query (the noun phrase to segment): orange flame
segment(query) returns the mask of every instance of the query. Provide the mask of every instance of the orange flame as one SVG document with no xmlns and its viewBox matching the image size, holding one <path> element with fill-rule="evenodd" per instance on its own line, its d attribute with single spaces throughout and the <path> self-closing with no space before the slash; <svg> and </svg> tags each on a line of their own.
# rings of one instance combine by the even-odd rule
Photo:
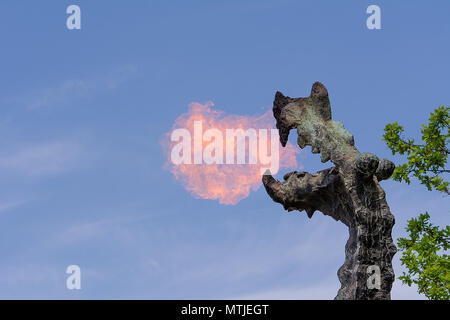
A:
<svg viewBox="0 0 450 320">
<path fill-rule="evenodd" d="M 194 102 L 189 105 L 189 111 L 181 115 L 176 119 L 171 131 L 165 134 L 161 142 L 167 157 L 165 168 L 171 171 L 176 179 L 196 198 L 213 199 L 218 199 L 219 203 L 235 205 L 241 200 L 249 196 L 251 190 L 256 191 L 262 184 L 261 168 L 268 167 L 258 162 L 254 164 L 215 164 L 195 164 L 192 160 L 190 164 L 174 164 L 171 160 L 171 150 L 178 142 L 171 142 L 171 135 L 174 129 L 185 128 L 194 136 L 194 121 L 202 121 L 203 132 L 209 129 L 217 129 L 225 135 L 226 129 L 265 129 L 269 132 L 268 137 L 258 136 L 260 143 L 266 143 L 270 151 L 270 130 L 274 128 L 275 123 L 271 109 L 259 116 L 226 115 L 223 111 L 210 109 L 214 105 L 211 101 L 203 104 Z M 301 152 L 288 142 L 285 148 L 281 148 L 281 144 L 276 141 L 279 148 L 279 168 L 297 168 L 296 154 Z M 248 158 L 250 152 L 248 138 L 245 142 Z M 191 144 L 192 154 L 202 150 L 196 150 Z M 203 140 L 202 148 L 207 144 Z M 225 141 L 223 147 L 225 156 Z"/>
</svg>

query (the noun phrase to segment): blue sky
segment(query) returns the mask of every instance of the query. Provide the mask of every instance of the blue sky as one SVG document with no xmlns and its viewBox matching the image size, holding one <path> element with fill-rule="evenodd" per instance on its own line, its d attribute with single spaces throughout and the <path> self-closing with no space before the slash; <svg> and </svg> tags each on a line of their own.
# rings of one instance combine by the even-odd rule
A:
<svg viewBox="0 0 450 320">
<path fill-rule="evenodd" d="M 335 273 L 344 261 L 344 247 L 348 236 L 346 227 L 319 213 L 309 220 L 304 213 L 285 213 L 281 206 L 271 201 L 262 188 L 234 206 L 222 206 L 216 201 L 195 199 L 163 168 L 164 156 L 159 141 L 180 114 L 187 111 L 189 103 L 213 101 L 218 108 L 230 114 L 252 115 L 271 107 L 276 89 L 292 97 L 308 96 L 313 81 L 322 81 L 329 90 L 334 119 L 342 122 L 354 136 L 357 148 L 398 162 L 381 140 L 384 126 L 396 120 L 405 126 L 408 135 L 418 138 L 418 129 L 434 108 L 449 103 L 450 1 L 296 1 L 290 0 L 228 1 L 49 1 L 2 0 L 0 4 L 0 184 L 0 298 L 122 299 L 249 298 L 329 299 L 335 296 L 340 285 Z M 435 224 L 449 224 L 449 200 L 413 182 L 410 186 L 389 180 L 381 182 L 396 220 L 393 238 L 403 236 L 407 219 L 428 209 Z M 78 264 L 82 271 L 82 290 L 66 290 L 66 266 Z M 82 30 L 66 29 L 66 7 L 72 4 L 80 5 L 82 13 Z M 366 29 L 366 7 L 375 3 L 381 7 L 382 30 Z M 298 158 L 306 171 L 313 172 L 326 167 L 307 147 Z M 422 298 L 396 280 L 392 293 L 394 299 Z M 393 258 L 396 276 L 402 272 L 398 254 Z"/>
</svg>

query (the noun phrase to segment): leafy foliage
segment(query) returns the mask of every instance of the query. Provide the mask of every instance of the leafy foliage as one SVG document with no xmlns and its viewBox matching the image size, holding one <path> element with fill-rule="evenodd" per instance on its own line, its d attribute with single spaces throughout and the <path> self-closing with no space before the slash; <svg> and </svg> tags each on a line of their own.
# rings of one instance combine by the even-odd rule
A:
<svg viewBox="0 0 450 320">
<path fill-rule="evenodd" d="M 428 125 L 422 125 L 421 131 L 423 144 L 415 144 L 414 139 L 403 139 L 401 136 L 405 129 L 396 122 L 386 125 L 384 130 L 383 141 L 386 141 L 393 154 L 399 153 L 401 155 L 407 154 L 407 163 L 397 166 L 393 175 L 393 179 L 397 181 L 404 181 L 410 185 L 410 176 L 414 176 L 431 191 L 433 189 L 449 194 L 448 186 L 449 182 L 445 181 L 441 175 L 445 173 L 450 173 L 450 170 L 446 169 L 447 159 L 450 152 L 448 148 L 448 144 L 450 139 L 450 108 L 445 106 L 441 106 L 434 111 L 430 116 Z"/>
<path fill-rule="evenodd" d="M 434 190 L 449 195 L 449 182 L 444 179 L 443 175 L 450 173 L 446 167 L 449 153 L 450 127 L 449 107 L 441 106 L 431 113 L 428 125 L 422 125 L 421 131 L 422 135 L 422 144 L 416 144 L 414 139 L 403 139 L 404 128 L 396 122 L 386 125 L 383 139 L 394 154 L 407 155 L 408 162 L 397 166 L 393 175 L 394 180 L 410 184 L 412 176 L 417 178 L 421 184 L 425 185 L 429 191 Z M 398 245 L 402 255 L 401 262 L 407 269 L 399 279 L 407 285 L 417 284 L 419 292 L 423 294 L 430 299 L 450 299 L 450 256 L 445 253 L 449 248 L 450 226 L 440 229 L 429 222 L 430 216 L 427 212 L 409 220 L 407 230 L 409 238 L 398 238 Z"/>
<path fill-rule="evenodd" d="M 419 293 L 423 293 L 427 298 L 437 300 L 446 300 L 450 299 L 450 256 L 443 252 L 449 249 L 450 237 L 450 225 L 444 229 L 434 226 L 429 222 L 430 215 L 425 213 L 416 218 L 409 219 L 407 230 L 409 234 L 409 238 L 399 238 L 398 243 L 399 249 L 404 252 L 401 261 L 406 267 L 409 271 L 398 278 L 410 286 L 413 282 L 418 285 Z"/>
</svg>

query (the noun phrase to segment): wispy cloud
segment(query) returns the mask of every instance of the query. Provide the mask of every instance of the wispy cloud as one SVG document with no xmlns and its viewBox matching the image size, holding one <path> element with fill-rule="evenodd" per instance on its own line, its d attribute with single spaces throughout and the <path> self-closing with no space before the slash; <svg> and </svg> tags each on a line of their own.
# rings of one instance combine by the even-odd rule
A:
<svg viewBox="0 0 450 320">
<path fill-rule="evenodd" d="M 59 173 L 71 168 L 76 164 L 82 155 L 82 148 L 78 143 L 70 141 L 57 141 L 55 142 L 51 142 L 23 147 L 20 149 L 9 152 L 8 153 L 4 152 L 0 154 L 0 170 L 4 170 L 10 173 L 21 174 L 27 176 L 39 176 Z"/>
<path fill-rule="evenodd" d="M 74 224 L 68 228 L 54 235 L 50 242 L 53 245 L 57 244 L 58 245 L 78 244 L 81 242 L 88 242 L 96 239 L 110 237 L 120 238 L 121 241 L 132 241 L 136 238 L 129 229 L 129 225 L 134 225 L 138 224 L 147 218 L 143 216 L 127 216 L 123 217 L 119 216 L 114 216 L 114 217 L 93 221 Z"/>
<path fill-rule="evenodd" d="M 39 108 L 65 104 L 71 100 L 92 95 L 95 92 L 100 92 L 114 89 L 130 79 L 137 71 L 136 65 L 125 65 L 111 70 L 99 76 L 94 76 L 82 78 L 74 78 L 66 79 L 59 83 L 51 85 L 20 94 L 18 98 L 7 99 L 7 102 L 24 105 L 29 110 L 34 110 Z"/>
<path fill-rule="evenodd" d="M 31 110 L 50 105 L 63 103 L 67 98 L 75 96 L 84 96 L 90 91 L 94 89 L 95 83 L 83 80 L 67 80 L 60 85 L 55 87 L 48 88 L 36 94 L 32 97 L 30 102 L 28 103 L 27 108 Z"/>
<path fill-rule="evenodd" d="M 24 201 L 13 201 L 4 203 L 0 203 L 0 213 L 2 213 L 6 211 L 10 210 L 19 206 L 27 202 L 28 201 L 22 200 Z"/>
<path fill-rule="evenodd" d="M 38 263 L 29 263 L 13 266 L 1 267 L 0 272 L 0 287 L 4 288 L 7 287 L 11 288 L 12 286 L 16 290 L 26 285 L 40 286 L 46 283 L 51 282 L 56 283 L 58 280 L 58 274 L 64 274 L 61 272 L 54 266 L 43 265 Z M 6 291 L 0 294 L 5 295 Z"/>
</svg>

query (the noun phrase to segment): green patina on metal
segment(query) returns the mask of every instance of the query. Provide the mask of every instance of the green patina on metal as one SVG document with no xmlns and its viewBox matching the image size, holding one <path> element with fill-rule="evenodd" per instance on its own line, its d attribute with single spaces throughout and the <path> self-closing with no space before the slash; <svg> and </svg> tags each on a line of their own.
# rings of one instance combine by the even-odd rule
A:
<svg viewBox="0 0 450 320">
<path fill-rule="evenodd" d="M 369 153 L 360 153 L 354 145 L 354 138 L 344 127 L 342 123 L 332 120 L 331 108 L 327 88 L 317 81 L 312 87 L 310 96 L 305 98 L 292 98 L 285 96 L 280 92 L 276 93 L 273 107 L 273 111 L 279 131 L 281 144 L 285 146 L 291 129 L 296 129 L 298 136 L 297 141 L 300 148 L 311 146 L 312 153 L 320 153 L 322 163 L 330 160 L 335 166 L 313 174 L 305 172 L 292 172 L 284 175 L 284 182 L 277 181 L 269 174 L 263 175 L 263 183 L 270 197 L 289 211 L 297 210 L 306 212 L 310 219 L 317 210 L 343 223 L 349 228 L 349 239 L 345 248 L 345 263 L 337 273 L 342 286 L 335 299 L 390 299 L 390 292 L 395 278 L 392 266 L 392 258 L 396 252 L 396 248 L 392 240 L 391 231 L 395 221 L 386 202 L 385 193 L 378 183 L 392 176 L 395 165 L 387 159 L 379 159 L 376 155 Z"/>
</svg>

